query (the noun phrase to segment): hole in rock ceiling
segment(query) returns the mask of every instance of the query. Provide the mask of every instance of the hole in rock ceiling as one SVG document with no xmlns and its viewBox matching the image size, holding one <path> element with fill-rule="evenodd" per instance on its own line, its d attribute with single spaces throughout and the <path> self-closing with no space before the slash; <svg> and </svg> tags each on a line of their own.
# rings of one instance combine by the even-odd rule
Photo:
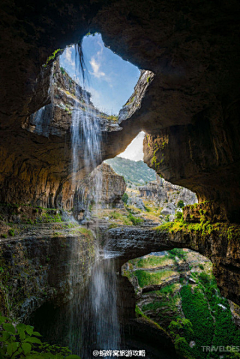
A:
<svg viewBox="0 0 240 359">
<path fill-rule="evenodd" d="M 124 177 L 126 183 L 128 188 L 134 188 L 148 183 L 156 180 L 156 176 L 158 177 L 154 169 L 149 168 L 148 165 L 143 162 L 143 140 L 145 135 L 145 131 L 141 131 L 132 141 L 127 147 L 124 151 L 114 158 L 104 161 L 111 166 L 116 173 Z"/>
<path fill-rule="evenodd" d="M 88 35 L 83 38 L 82 45 L 82 50 L 84 58 L 83 68 L 85 81 L 84 82 L 85 89 L 91 93 L 91 99 L 94 105 L 101 111 L 110 115 L 117 115 L 122 106 L 128 101 L 133 92 L 140 75 L 140 70 L 135 66 L 115 54 L 108 48 L 104 44 L 102 40 L 101 34 L 97 33 L 93 35 Z M 83 76 L 76 68 L 76 50 L 74 45 L 66 48 L 62 55 L 60 57 L 60 66 L 66 70 L 70 76 L 82 86 L 83 84 Z"/>
</svg>

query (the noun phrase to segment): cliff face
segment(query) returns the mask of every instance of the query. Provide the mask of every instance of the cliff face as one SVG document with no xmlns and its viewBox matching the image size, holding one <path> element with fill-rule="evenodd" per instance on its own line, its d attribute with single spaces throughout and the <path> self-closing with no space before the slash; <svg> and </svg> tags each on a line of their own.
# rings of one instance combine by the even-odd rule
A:
<svg viewBox="0 0 240 359">
<path fill-rule="evenodd" d="M 59 305 L 70 300 L 73 295 L 74 291 L 81 289 L 83 291 L 89 278 L 90 270 L 94 262 L 95 254 L 94 238 L 91 231 L 79 229 L 79 226 L 61 223 L 52 224 L 49 223 L 36 226 L 25 226 L 25 233 L 12 238 L 0 239 L 1 269 L 0 306 L 2 312 L 7 315 L 11 314 L 14 317 L 26 320 L 30 314 L 40 307 L 44 302 L 53 303 Z"/>
<path fill-rule="evenodd" d="M 82 214 L 86 211 L 89 211 L 93 206 L 99 208 L 123 208 L 123 203 L 121 199 L 126 189 L 126 184 L 123 177 L 116 174 L 111 167 L 107 163 L 103 163 L 91 172 L 91 174 L 86 177 L 81 181 L 79 182 L 77 190 L 74 197 L 74 203 L 75 215 L 80 219 Z"/>
<path fill-rule="evenodd" d="M 238 167 L 240 149 L 239 146 L 239 129 L 236 129 L 233 120 L 224 118 L 224 114 L 215 114 L 212 119 L 210 113 L 205 113 L 202 118 L 197 118 L 193 124 L 182 126 L 173 126 L 167 129 L 161 130 L 159 134 L 146 136 L 144 140 L 144 160 L 150 167 L 155 169 L 160 174 L 168 181 L 188 188 L 196 193 L 199 201 L 200 202 L 211 200 L 226 211 L 228 219 L 233 222 L 239 222 L 239 188 L 237 184 L 239 176 L 239 165 Z"/>
<path fill-rule="evenodd" d="M 176 211 L 181 211 L 182 207 L 193 204 L 197 202 L 197 198 L 195 194 L 189 190 L 180 186 L 174 185 L 169 182 L 163 180 L 157 175 L 157 180 L 151 182 L 147 185 L 139 187 L 140 195 L 141 199 L 149 200 L 157 206 L 162 208 L 161 215 L 165 216 L 166 215 L 170 216 L 172 221 Z"/>
</svg>

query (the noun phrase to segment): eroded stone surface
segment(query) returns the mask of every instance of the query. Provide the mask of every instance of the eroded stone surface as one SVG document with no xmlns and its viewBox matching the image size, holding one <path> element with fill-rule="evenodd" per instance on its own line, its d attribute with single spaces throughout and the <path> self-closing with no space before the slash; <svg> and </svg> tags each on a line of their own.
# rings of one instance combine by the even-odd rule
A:
<svg viewBox="0 0 240 359">
<path fill-rule="evenodd" d="M 95 241 L 93 236 L 84 234 L 78 231 L 78 227 L 68 229 L 68 223 L 64 226 L 56 224 L 54 225 L 49 224 L 43 225 L 35 226 L 26 230 L 24 235 L 13 237 L 15 238 L 0 239 L 1 265 L 1 280 L 2 284 L 1 288 L 0 299 L 1 311 L 7 315 L 11 314 L 24 320 L 35 310 L 41 306 L 44 302 L 53 302 L 57 305 L 61 305 L 71 299 L 76 288 L 83 290 L 86 285 L 95 256 Z"/>
<path fill-rule="evenodd" d="M 153 229 L 137 228 L 131 227 L 113 228 L 108 230 L 104 229 L 103 236 L 105 243 L 105 248 L 118 254 L 118 260 L 120 266 L 128 260 L 142 256 L 150 253 L 173 249 L 174 248 L 188 248 L 198 252 L 212 261 L 213 265 L 213 273 L 216 278 L 218 286 L 223 296 L 240 305 L 239 291 L 240 275 L 240 267 L 239 263 L 240 259 L 239 243 L 238 235 L 231 235 L 227 230 L 227 226 L 223 226 L 218 230 L 214 230 L 210 233 L 202 233 L 202 229 L 196 230 L 180 230 L 174 233 L 170 233 L 163 230 L 159 231 Z M 233 232 L 239 228 L 232 227 Z"/>
</svg>

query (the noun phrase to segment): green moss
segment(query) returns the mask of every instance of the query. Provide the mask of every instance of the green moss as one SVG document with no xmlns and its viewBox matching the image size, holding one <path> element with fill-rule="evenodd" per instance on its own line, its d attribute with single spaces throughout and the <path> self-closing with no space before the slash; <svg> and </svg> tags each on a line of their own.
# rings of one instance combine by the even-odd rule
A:
<svg viewBox="0 0 240 359">
<path fill-rule="evenodd" d="M 152 285 L 156 285 L 161 284 L 163 280 L 169 277 L 174 274 L 176 273 L 173 271 L 168 270 L 151 272 L 142 270 L 136 270 L 134 273 L 138 280 L 139 286 L 142 288 L 146 286 Z"/>
<path fill-rule="evenodd" d="M 195 232 L 200 234 L 203 236 L 211 235 L 212 233 L 216 233 L 226 236 L 229 241 L 236 239 L 240 239 L 240 226 L 236 224 L 230 225 L 230 227 L 228 223 L 213 223 L 213 224 L 208 221 L 203 221 L 203 220 L 199 223 L 189 223 L 182 220 L 175 220 L 174 222 L 166 223 L 154 228 L 158 231 L 163 232 L 176 233 L 180 231 L 187 233 L 193 233 Z"/>
<path fill-rule="evenodd" d="M 148 257 L 144 257 L 139 259 L 136 264 L 138 268 L 148 268 L 155 267 L 159 265 L 159 266 L 163 264 L 168 258 L 165 256 L 160 257 L 154 256 L 150 256 Z"/>
<path fill-rule="evenodd" d="M 47 59 L 46 63 L 42 66 L 44 67 L 48 67 L 46 66 L 51 62 L 55 60 L 56 56 L 59 52 L 63 50 L 64 49 L 60 49 L 60 48 L 56 50 L 51 54 L 53 55 L 50 55 Z"/>
<path fill-rule="evenodd" d="M 135 98 L 135 96 L 134 96 L 124 105 L 127 106 L 133 102 Z"/>
<path fill-rule="evenodd" d="M 143 306 L 142 308 L 143 312 L 149 310 L 155 312 L 161 309 L 165 308 L 167 312 L 168 311 L 175 311 L 176 309 L 176 305 L 179 300 L 179 296 L 177 293 L 176 295 L 170 296 L 160 300 L 161 301 L 154 301 Z"/>
<path fill-rule="evenodd" d="M 136 305 L 135 309 L 135 313 L 137 318 L 143 318 L 149 323 L 155 326 L 155 327 L 163 332 L 164 332 L 165 335 L 169 336 L 167 332 L 158 324 L 145 315 L 137 305 Z"/>
<path fill-rule="evenodd" d="M 77 229 L 79 233 L 80 233 L 85 237 L 89 239 L 93 239 L 93 232 L 89 229 L 82 227 Z"/>
</svg>

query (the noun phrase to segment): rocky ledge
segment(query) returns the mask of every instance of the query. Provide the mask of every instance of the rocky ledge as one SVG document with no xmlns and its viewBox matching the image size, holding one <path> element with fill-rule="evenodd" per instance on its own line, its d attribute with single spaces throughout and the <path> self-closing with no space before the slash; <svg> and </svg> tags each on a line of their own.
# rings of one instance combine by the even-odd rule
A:
<svg viewBox="0 0 240 359">
<path fill-rule="evenodd" d="M 229 225 L 225 223 L 218 223 L 212 224 L 206 223 L 195 223 L 195 224 L 179 222 L 171 222 L 153 229 L 130 227 L 124 227 L 104 229 L 102 234 L 106 249 L 114 252 L 118 255 L 119 267 L 128 260 L 142 256 L 152 252 L 156 252 L 178 248 L 188 248 L 198 252 L 212 261 L 213 265 L 213 273 L 216 278 L 218 286 L 223 296 L 240 305 L 239 289 L 240 277 L 240 269 L 239 236 L 240 230 L 238 225 Z"/>
</svg>

